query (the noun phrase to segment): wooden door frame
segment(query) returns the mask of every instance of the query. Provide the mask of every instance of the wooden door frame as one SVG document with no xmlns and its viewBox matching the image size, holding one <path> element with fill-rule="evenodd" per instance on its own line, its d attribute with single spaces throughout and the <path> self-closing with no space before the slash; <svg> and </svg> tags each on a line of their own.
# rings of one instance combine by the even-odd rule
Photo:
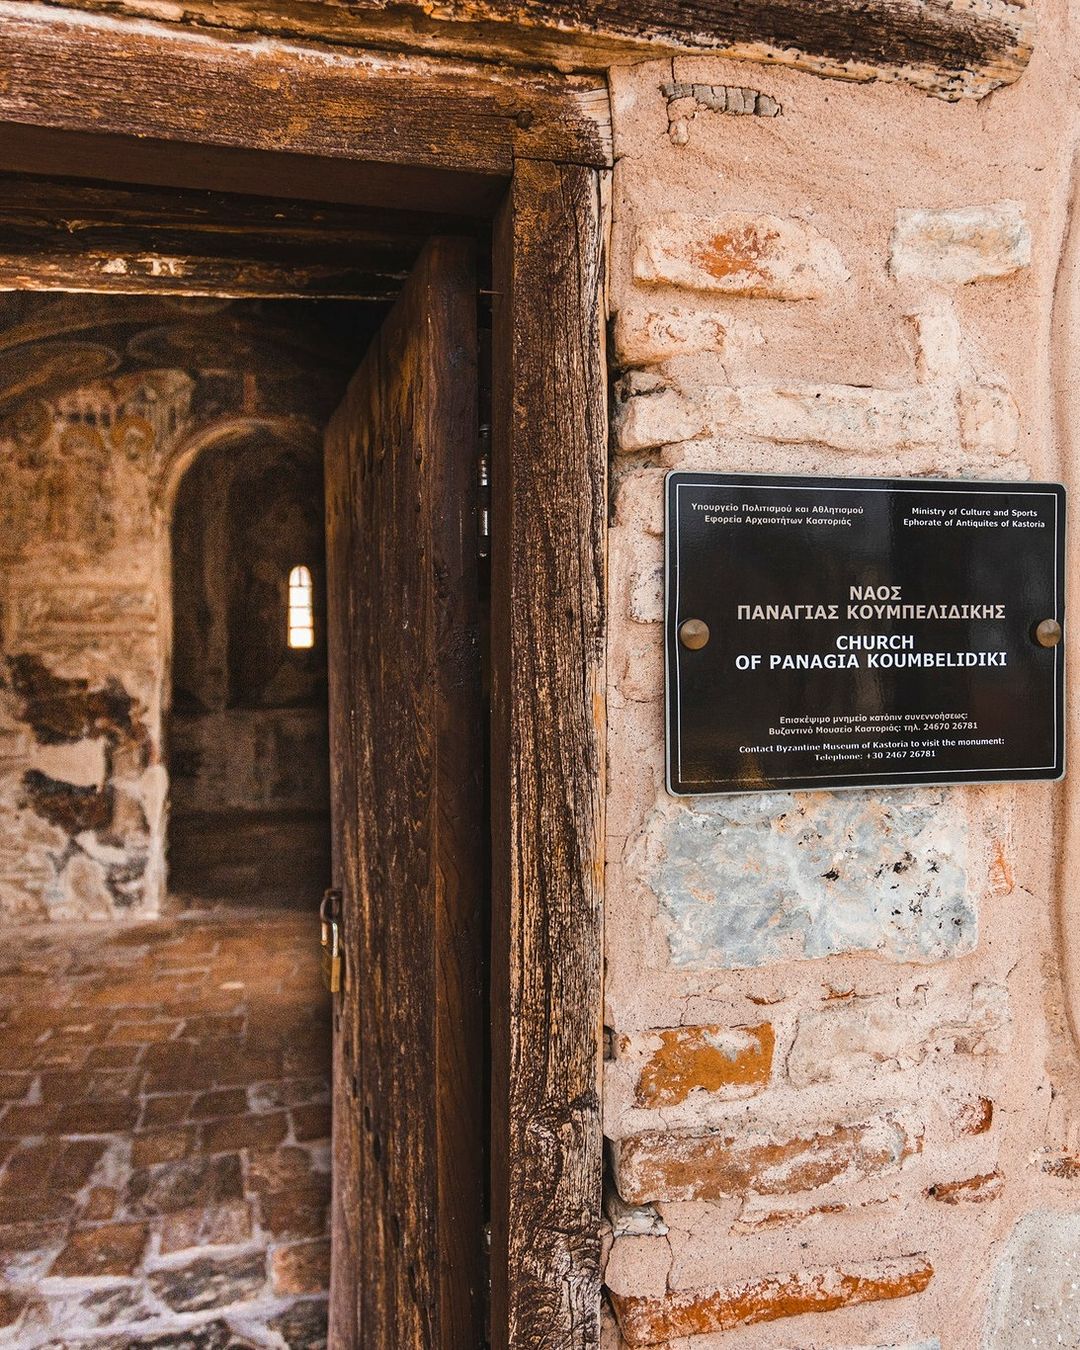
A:
<svg viewBox="0 0 1080 1350">
<path fill-rule="evenodd" d="M 494 220 L 493 279 L 492 845 L 493 849 L 492 1046 L 492 1344 L 496 1347 L 589 1347 L 599 1342 L 602 1139 L 600 1117 L 604 758 L 605 551 L 607 448 L 604 285 L 607 169 L 612 165 L 606 88 L 602 80 L 396 54 L 306 48 L 0 0 L 0 168 L 174 187 L 216 188 L 303 200 L 354 202 L 487 215 Z"/>
</svg>

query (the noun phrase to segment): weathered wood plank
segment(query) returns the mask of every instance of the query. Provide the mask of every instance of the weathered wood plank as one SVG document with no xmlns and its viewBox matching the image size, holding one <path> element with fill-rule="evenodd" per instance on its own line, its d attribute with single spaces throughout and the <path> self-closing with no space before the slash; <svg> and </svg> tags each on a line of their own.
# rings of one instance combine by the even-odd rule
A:
<svg viewBox="0 0 1080 1350">
<path fill-rule="evenodd" d="M 65 130 L 0 120 L 0 170 L 15 173 L 252 195 L 304 202 L 336 203 L 378 208 L 392 201 L 397 209 L 454 215 L 458 218 L 492 216 L 503 194 L 505 180 L 487 174 L 444 171 L 431 167 L 417 169 L 405 164 L 377 164 L 358 159 L 342 159 L 213 145 L 163 141 L 147 137 Z"/>
<path fill-rule="evenodd" d="M 327 432 L 331 709 L 336 878 L 343 891 L 346 980 L 335 1038 L 333 1255 L 331 1343 L 338 1347 L 395 1346 L 407 1350 L 450 1350 L 482 1344 L 484 1137 L 483 917 L 486 911 L 482 717 L 476 546 L 477 296 L 472 241 L 435 238 L 425 248 L 400 298 L 362 362 Z"/>
<path fill-rule="evenodd" d="M 320 296 L 385 301 L 395 296 L 432 228 L 470 228 L 467 223 L 404 212 L 353 209 L 208 192 L 168 192 L 0 174 L 0 288 L 129 293 L 135 285 L 144 293 L 246 296 Z"/>
<path fill-rule="evenodd" d="M 880 78 L 907 81 L 945 98 L 979 97 L 1018 78 L 1030 59 L 1035 29 L 1035 9 L 1005 0 L 611 0 L 595 5 L 583 0 L 452 0 L 436 7 L 426 0 L 186 0 L 183 21 L 214 27 L 358 46 L 424 47 L 426 51 L 599 70 L 619 60 L 674 51 L 710 51 L 807 69 L 823 75 L 865 80 Z M 154 17 L 161 13 L 154 0 L 64 0 L 68 7 Z"/>
<path fill-rule="evenodd" d="M 599 6 L 584 0 L 459 0 L 450 11 L 507 24 L 562 28 L 597 35 L 624 36 L 760 56 L 818 68 L 822 73 L 869 77 L 886 71 L 950 94 L 984 92 L 1019 77 L 1030 57 L 1034 23 L 1033 10 L 1002 0 L 976 4 L 968 0 L 607 0 Z M 367 0 L 371 8 L 387 8 L 392 0 Z M 406 8 L 424 9 L 423 0 L 406 0 Z"/>
<path fill-rule="evenodd" d="M 152 186 L 127 186 L 0 173 L 0 225 L 50 229 L 77 237 L 116 230 L 138 231 L 145 237 L 177 238 L 180 246 L 197 250 L 209 241 L 215 251 L 233 252 L 288 246 L 321 247 L 328 256 L 355 258 L 359 251 L 415 257 L 425 240 L 434 232 L 446 233 L 470 229 L 465 218 L 371 207 L 356 211 L 331 203 L 215 191 L 164 191 Z"/>
<path fill-rule="evenodd" d="M 381 303 L 390 302 L 400 290 L 401 273 L 375 273 L 362 269 L 306 261 L 235 259 L 167 253 L 121 245 L 104 250 L 55 248 L 47 254 L 40 251 L 42 240 L 29 239 L 21 249 L 0 229 L 0 290 L 74 291 L 104 294 L 126 294 L 137 288 L 143 294 L 170 295 L 209 295 L 233 298 L 329 298 Z"/>
<path fill-rule="evenodd" d="M 521 161 L 496 231 L 494 320 L 492 657 L 493 1034 L 492 1329 L 495 1348 L 573 1350 L 598 1344 L 601 1175 L 599 1096 L 601 1021 L 605 533 L 607 436 L 603 331 L 603 212 L 601 175 L 587 169 Z"/>
<path fill-rule="evenodd" d="M 390 54 L 276 44 L 236 37 L 230 40 L 168 25 L 139 23 L 4 0 L 0 7 L 0 121 L 57 129 L 349 160 L 508 176 L 515 153 L 600 165 L 611 162 L 606 90 L 595 77 L 565 77 Z"/>
</svg>

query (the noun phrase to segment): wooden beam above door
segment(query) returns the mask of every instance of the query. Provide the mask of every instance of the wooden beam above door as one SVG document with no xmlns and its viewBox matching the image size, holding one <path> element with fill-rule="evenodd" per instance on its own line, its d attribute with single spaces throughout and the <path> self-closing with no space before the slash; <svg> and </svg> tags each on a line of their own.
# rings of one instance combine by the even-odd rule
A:
<svg viewBox="0 0 1080 1350">
<path fill-rule="evenodd" d="M 1018 78 L 1030 60 L 1035 34 L 1035 8 L 1008 0 L 743 0 L 609 0 L 601 6 L 578 0 L 449 0 L 436 6 L 429 0 L 186 0 L 181 12 L 185 24 L 353 46 L 401 47 L 492 60 L 596 70 L 649 55 L 702 51 L 796 67 L 847 80 L 893 79 L 908 82 L 944 98 L 980 97 Z M 111 12 L 148 18 L 160 17 L 158 0 L 110 0 Z M 100 0 L 63 0 L 73 10 L 100 10 Z"/>
<path fill-rule="evenodd" d="M 509 178 L 515 156 L 604 167 L 612 161 L 607 90 L 596 76 L 567 76 L 393 54 L 271 44 L 248 37 L 225 41 L 190 28 L 121 20 L 45 6 L 0 1 L 0 123 L 100 136 L 153 138 L 167 143 L 313 157 L 331 165 L 363 158 L 373 176 L 381 165 Z"/>
</svg>

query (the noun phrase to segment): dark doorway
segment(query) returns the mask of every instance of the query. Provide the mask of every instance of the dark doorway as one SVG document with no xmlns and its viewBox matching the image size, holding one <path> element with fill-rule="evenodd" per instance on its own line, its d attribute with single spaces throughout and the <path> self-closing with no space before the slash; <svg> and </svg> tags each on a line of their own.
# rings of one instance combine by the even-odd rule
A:
<svg viewBox="0 0 1080 1350">
<path fill-rule="evenodd" d="M 317 207 L 317 230 L 307 229 L 308 203 L 327 200 L 467 213 L 493 222 L 493 519 L 491 600 L 492 992 L 491 1338 L 494 1345 L 594 1345 L 598 1339 L 600 1144 L 598 1104 L 601 886 L 605 385 L 603 363 L 604 169 L 612 164 L 603 81 L 516 70 L 335 52 L 333 62 L 298 49 L 167 30 L 98 31 L 94 18 L 80 16 L 78 30 L 52 11 L 15 35 L 26 77 L 1 94 L 5 167 L 191 188 L 264 193 L 264 202 L 202 198 L 191 216 L 170 190 L 60 191 L 48 213 L 19 196 L 1 264 L 20 286 L 183 295 L 315 294 L 349 276 L 357 293 L 386 295 L 386 256 L 411 243 L 406 226 L 366 234 Z M 375 1220 L 408 1244 L 393 1186 L 378 1185 Z M 132 89 L 161 89 L 163 70 L 172 98 L 132 100 Z M 355 1287 L 367 1274 L 335 1260 L 335 1277 Z M 257 924 L 247 921 L 253 958 L 268 945 Z M 453 1084 L 453 1068 L 434 1061 L 432 1077 Z M 356 1128 L 372 1128 L 355 1101 Z M 364 1140 L 378 1160 L 380 1137 Z M 341 266 L 359 248 L 358 267 Z M 384 251 L 373 267 L 371 243 Z"/>
<path fill-rule="evenodd" d="M 14 292 L 0 297 L 0 528 L 4 621 L 0 626 L 0 711 L 8 734 L 0 871 L 0 922 L 6 922 L 0 1005 L 0 1077 L 7 1086 L 0 1117 L 0 1332 L 13 1350 L 49 1343 L 224 1345 L 232 1336 L 308 1350 L 325 1344 L 329 1277 L 331 999 L 320 982 L 317 905 L 328 878 L 326 644 L 322 430 L 386 306 L 199 297 Z M 235 871 L 244 854 L 259 865 Z"/>
<path fill-rule="evenodd" d="M 383 1317 L 411 1317 L 409 1340 L 434 1346 L 481 1343 L 486 1171 L 486 886 L 479 641 L 477 241 L 458 237 L 437 256 L 436 279 L 451 285 L 453 325 L 446 327 L 433 290 L 407 281 L 397 302 L 21 293 L 0 307 L 0 476 L 16 602 L 0 636 L 0 689 L 32 747 L 12 837 L 25 872 L 42 833 L 53 870 L 26 898 L 58 905 L 39 952 L 58 1006 L 26 1010 L 27 948 L 10 940 L 11 999 L 0 999 L 10 1051 L 0 1070 L 40 1054 L 48 1076 L 19 1078 L 25 1097 L 0 1122 L 0 1216 L 62 1209 L 63 1224 L 26 1255 L 0 1249 L 0 1279 L 13 1279 L 19 1301 L 14 1350 L 32 1350 L 38 1318 L 62 1335 L 195 1335 L 207 1346 L 242 1326 L 299 1350 L 325 1345 L 331 1266 L 331 1156 L 341 1198 L 363 1193 L 410 1236 L 351 1250 L 356 1214 L 335 1225 L 333 1247 L 342 1295 L 359 1289 Z M 347 976 L 333 997 L 320 984 L 318 902 L 332 882 L 346 890 Z M 324 433 L 332 423 L 338 505 L 348 500 L 348 542 L 338 526 L 337 610 L 328 606 Z M 82 1298 L 98 1242 L 124 1236 L 123 1291 Z M 76 1010 L 93 1044 L 58 1068 L 47 1058 L 63 1026 L 58 1007 Z M 54 1154 L 82 1159 L 75 1182 L 67 1170 L 25 1200 L 14 1192 Z M 331 1028 L 338 1032 L 339 1117 L 331 1149 Z M 336 729 L 328 733 L 328 638 L 336 632 Z M 347 1143 L 378 1102 L 378 1135 L 346 1154 Z M 380 1190 L 380 1161 L 393 1153 L 392 1194 Z M 60 919 L 101 919 L 91 940 Z M 364 1065 L 363 1114 L 349 1088 Z M 53 1282 L 36 1303 L 29 1287 L 41 1276 Z M 155 1266 L 158 1249 L 172 1261 L 167 1278 Z"/>
</svg>

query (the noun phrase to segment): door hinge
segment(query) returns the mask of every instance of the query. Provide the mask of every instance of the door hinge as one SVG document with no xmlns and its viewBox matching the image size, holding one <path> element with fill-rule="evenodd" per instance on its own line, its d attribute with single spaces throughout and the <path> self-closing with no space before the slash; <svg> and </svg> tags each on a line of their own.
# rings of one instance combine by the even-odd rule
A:
<svg viewBox="0 0 1080 1350">
<path fill-rule="evenodd" d="M 479 429 L 478 443 L 477 480 L 477 553 L 480 560 L 490 557 L 491 543 L 491 429 L 489 424 L 482 424 Z"/>
<path fill-rule="evenodd" d="M 491 1342 L 491 1252 L 492 1240 L 491 1225 L 489 1221 L 484 1225 L 483 1236 L 484 1259 L 483 1263 L 484 1281 L 483 1299 L 484 1305 L 484 1322 L 485 1344 L 490 1346 Z"/>
</svg>

